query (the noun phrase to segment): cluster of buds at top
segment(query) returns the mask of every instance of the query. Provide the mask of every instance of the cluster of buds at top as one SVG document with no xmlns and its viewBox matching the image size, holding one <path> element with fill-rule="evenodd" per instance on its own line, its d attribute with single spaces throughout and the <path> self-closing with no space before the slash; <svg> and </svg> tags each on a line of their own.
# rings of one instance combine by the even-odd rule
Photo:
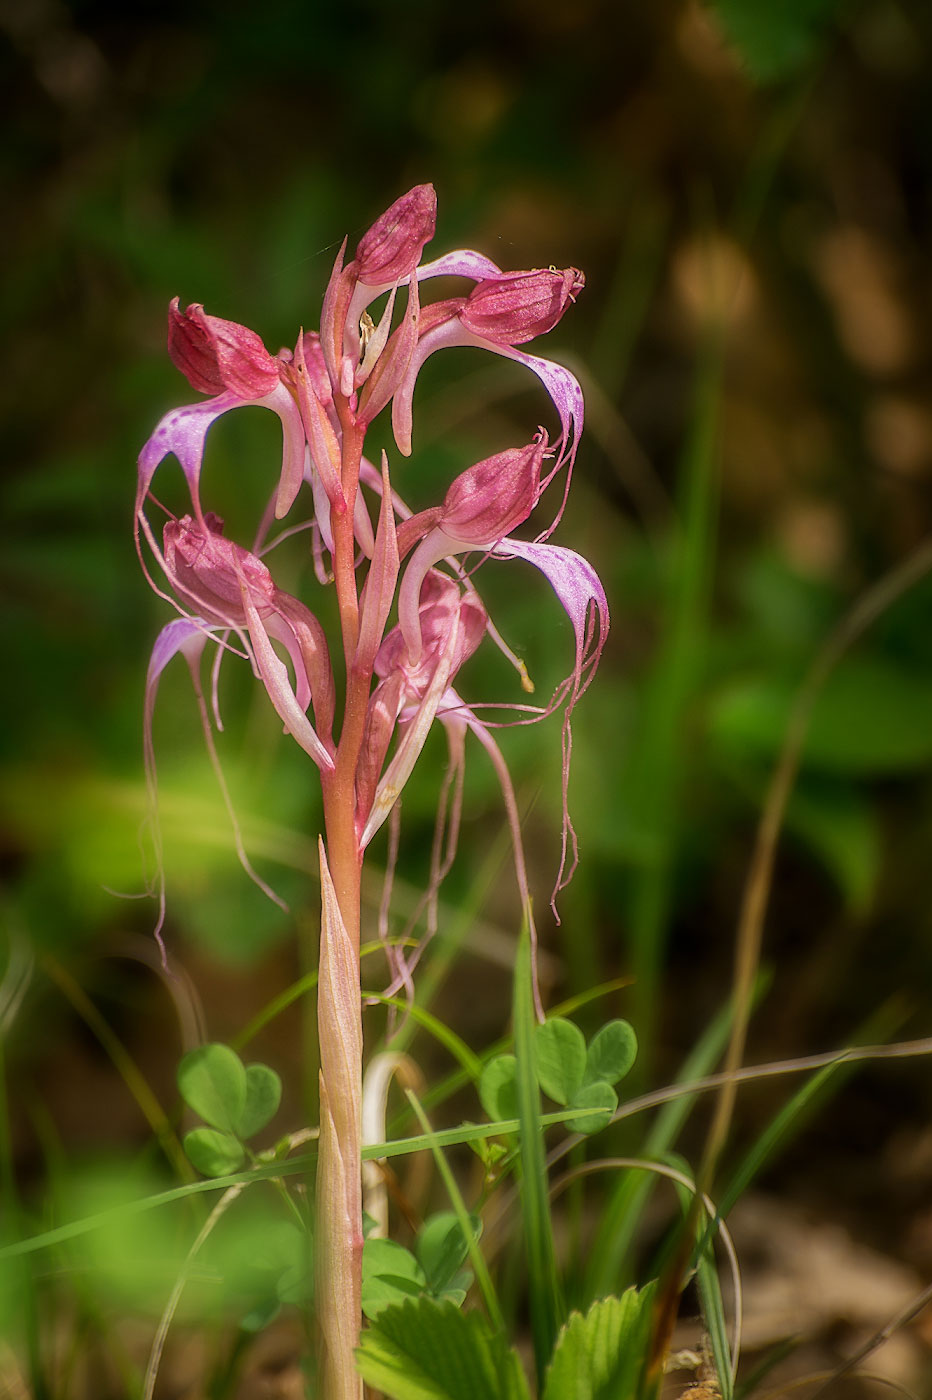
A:
<svg viewBox="0 0 932 1400">
<path fill-rule="evenodd" d="M 451 767 L 461 763 L 463 735 L 475 733 L 497 766 L 514 835 L 523 895 L 526 891 L 510 782 L 489 728 L 453 688 L 457 673 L 486 635 L 510 654 L 489 619 L 462 555 L 525 560 L 545 574 L 572 623 L 576 655 L 566 680 L 546 706 L 514 705 L 521 723 L 564 709 L 564 811 L 570 713 L 601 655 L 609 621 L 604 592 L 594 571 L 578 554 L 547 542 L 562 510 L 530 541 L 512 535 L 528 521 L 554 477 L 562 473 L 564 502 L 583 419 L 582 393 L 569 370 L 522 347 L 554 328 L 585 284 L 576 268 L 503 271 L 478 252 L 462 250 L 422 263 L 437 218 L 433 186 L 421 184 L 402 196 L 363 235 L 349 259 L 344 241 L 325 292 L 319 330 L 299 333 L 294 348 L 271 353 L 253 330 L 174 300 L 169 309 L 168 353 L 196 392 L 210 397 L 166 413 L 140 454 L 136 501 L 137 547 L 145 540 L 167 583 L 155 586 L 182 614 L 160 636 L 150 668 L 148 714 L 162 668 L 176 652 L 199 656 L 208 640 L 247 657 L 287 730 L 319 768 L 324 788 L 351 773 L 357 848 L 360 855 L 393 808 L 435 720 L 448 731 Z M 402 500 L 385 456 L 378 467 L 364 456 L 365 433 L 376 416 L 390 407 L 395 444 L 404 456 L 412 451 L 414 390 L 419 370 L 430 353 L 449 346 L 474 346 L 524 364 L 542 382 L 556 411 L 558 429 L 470 466 L 438 492 L 439 504 L 412 516 Z M 218 416 L 250 403 L 272 409 L 282 422 L 282 462 L 273 499 L 249 546 L 226 540 L 219 520 L 201 505 L 201 472 L 207 432 Z M 307 487 L 317 585 L 337 589 L 341 635 L 328 640 L 313 610 L 313 597 L 297 599 L 276 586 L 268 562 L 268 526 L 291 512 Z M 152 522 L 152 477 L 169 454 L 178 459 L 191 501 L 182 518 L 168 517 L 160 534 Z M 423 286 L 438 278 L 470 282 L 469 289 L 422 305 Z M 347 679 L 345 713 L 335 716 L 334 657 L 342 654 Z M 570 872 L 572 829 L 566 817 L 560 880 Z M 368 309 L 382 296 L 385 302 L 376 320 Z"/>
</svg>

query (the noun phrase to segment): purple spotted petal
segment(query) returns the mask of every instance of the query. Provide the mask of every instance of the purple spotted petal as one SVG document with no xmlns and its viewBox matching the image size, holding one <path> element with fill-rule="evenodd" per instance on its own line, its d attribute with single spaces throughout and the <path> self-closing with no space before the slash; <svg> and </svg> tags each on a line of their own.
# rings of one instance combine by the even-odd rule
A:
<svg viewBox="0 0 932 1400">
<path fill-rule="evenodd" d="M 574 669 L 565 684 L 572 705 L 587 687 L 598 664 L 606 641 L 609 627 L 609 611 L 604 589 L 594 569 L 582 556 L 567 548 L 546 544 L 507 539 L 492 548 L 491 552 L 495 557 L 524 559 L 545 574 L 569 617 L 574 630 L 576 649 Z"/>
</svg>

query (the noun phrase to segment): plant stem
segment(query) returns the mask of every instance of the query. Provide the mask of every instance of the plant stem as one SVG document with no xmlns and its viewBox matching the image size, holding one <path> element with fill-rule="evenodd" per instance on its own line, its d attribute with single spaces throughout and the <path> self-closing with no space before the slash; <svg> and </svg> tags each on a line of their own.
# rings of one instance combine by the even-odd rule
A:
<svg viewBox="0 0 932 1400">
<path fill-rule="evenodd" d="M 361 1320 L 362 1199 L 361 1194 L 361 1074 L 360 893 L 362 864 L 355 819 L 355 778 L 363 738 L 372 674 L 356 666 L 359 617 L 353 520 L 363 439 L 344 400 L 338 405 L 343 427 L 342 500 L 331 511 L 334 576 L 342 634 L 346 682 L 344 713 L 333 771 L 322 782 L 326 839 L 326 860 L 342 927 L 329 927 L 326 951 L 322 924 L 321 974 L 318 989 L 318 1022 L 321 1033 L 321 1127 L 317 1185 L 316 1271 L 318 1311 L 324 1346 L 320 1393 L 324 1400 L 362 1400 L 362 1382 L 356 1371 L 354 1356 Z"/>
</svg>

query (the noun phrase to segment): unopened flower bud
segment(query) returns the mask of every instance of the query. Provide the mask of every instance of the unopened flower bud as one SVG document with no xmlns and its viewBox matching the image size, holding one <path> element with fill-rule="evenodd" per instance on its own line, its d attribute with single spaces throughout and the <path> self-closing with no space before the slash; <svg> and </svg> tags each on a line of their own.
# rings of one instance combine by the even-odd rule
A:
<svg viewBox="0 0 932 1400">
<path fill-rule="evenodd" d="M 439 523 L 444 532 L 458 541 L 482 547 L 495 543 L 528 518 L 538 501 L 542 465 L 547 445 L 547 435 L 541 431 L 530 445 L 520 449 L 509 449 L 473 465 L 453 481 L 440 508 Z"/>
<path fill-rule="evenodd" d="M 276 590 L 268 568 L 258 557 L 223 536 L 223 521 L 209 511 L 204 517 L 207 533 L 190 516 L 169 520 L 164 527 L 163 536 L 166 571 L 174 589 L 207 621 L 236 626 L 245 623 L 242 594 L 244 586 L 258 609 L 267 614 L 273 604 Z"/>
<path fill-rule="evenodd" d="M 436 195 L 432 184 L 423 184 L 415 187 L 395 201 L 391 207 L 379 217 L 358 244 L 354 265 L 356 279 L 368 286 L 389 285 L 410 274 L 418 264 L 424 245 L 433 237 L 436 221 Z"/>
<path fill-rule="evenodd" d="M 501 277 L 478 282 L 466 299 L 460 318 L 462 324 L 479 337 L 503 345 L 521 344 L 549 331 L 559 322 L 569 302 L 573 301 L 585 285 L 584 275 L 574 267 L 563 270 L 538 270 L 505 274 Z"/>
<path fill-rule="evenodd" d="M 259 399 L 270 393 L 279 383 L 278 362 L 268 352 L 257 334 L 246 327 L 205 313 L 202 304 L 192 304 L 182 313 L 178 297 L 170 303 L 168 325 L 168 348 L 171 359 L 197 392 L 214 395 L 229 391 L 244 399 Z"/>
</svg>

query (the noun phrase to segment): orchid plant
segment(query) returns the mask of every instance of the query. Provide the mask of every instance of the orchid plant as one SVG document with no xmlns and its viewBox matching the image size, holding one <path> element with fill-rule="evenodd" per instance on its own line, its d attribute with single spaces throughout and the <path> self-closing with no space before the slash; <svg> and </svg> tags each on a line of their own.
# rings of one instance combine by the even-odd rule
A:
<svg viewBox="0 0 932 1400">
<path fill-rule="evenodd" d="M 435 228 L 436 200 L 432 185 L 420 185 L 403 195 L 366 231 L 349 262 L 343 242 L 324 296 L 319 332 L 301 332 L 294 347 L 271 355 L 254 331 L 174 300 L 169 308 L 168 353 L 203 400 L 166 413 L 140 453 L 135 511 L 137 548 L 149 582 L 179 613 L 159 634 L 149 664 L 146 698 L 146 751 L 153 786 L 152 716 L 160 675 L 178 652 L 191 668 L 209 749 L 215 761 L 212 724 L 219 724 L 215 665 L 211 706 L 204 697 L 200 676 L 208 646 L 246 658 L 290 736 L 318 768 L 325 817 L 319 845 L 322 904 L 318 1007 L 321 1105 L 315 1250 L 323 1396 L 345 1400 L 362 1394 L 353 1354 L 359 1338 L 362 1235 L 361 1106 L 360 878 L 366 850 L 384 823 L 397 821 L 398 800 L 435 721 L 444 727 L 450 761 L 441 796 L 429 894 L 433 902 L 456 847 L 466 736 L 472 734 L 494 764 L 511 833 L 518 889 L 529 927 L 533 928 L 515 792 L 493 731 L 509 701 L 484 706 L 462 699 L 454 685 L 465 662 L 487 638 L 516 666 L 526 698 L 509 706 L 520 724 L 563 710 L 563 844 L 554 897 L 572 873 L 577 847 L 566 805 L 573 709 L 598 664 L 609 628 L 605 593 L 593 568 L 574 551 L 548 542 L 563 512 L 584 416 L 580 384 L 566 368 L 521 348 L 556 325 L 585 284 L 577 269 L 505 272 L 478 252 L 462 250 L 421 262 Z M 365 455 L 367 429 L 387 409 L 400 457 L 412 454 L 415 383 L 427 356 L 447 346 L 473 346 L 519 362 L 539 378 L 554 405 L 559 427 L 553 438 L 539 428 L 530 441 L 469 466 L 449 484 L 438 505 L 413 514 L 396 488 L 399 471 L 383 452 L 378 466 Z M 489 558 L 524 560 L 545 574 L 572 624 L 575 654 L 567 677 L 545 705 L 530 705 L 528 675 L 490 620 L 476 584 L 477 566 Z M 251 404 L 271 409 L 281 420 L 283 449 L 278 486 L 249 546 L 226 538 L 222 520 L 202 503 L 200 484 L 207 431 L 221 415 Z M 305 602 L 278 587 L 269 560 L 269 531 L 308 502 L 315 579 Z M 170 454 L 182 467 L 191 501 L 188 512 L 155 525 L 154 474 Z M 408 990 L 420 948 L 398 949 L 386 941 L 393 991 Z M 558 482 L 553 517 L 532 539 L 516 538 L 553 482 Z M 313 591 L 335 590 L 340 634 L 329 638 L 314 609 Z M 422 306 L 422 285 L 440 277 L 470 288 Z M 147 562 L 146 545 L 165 579 L 161 584 Z M 385 298 L 377 321 L 368 308 Z"/>
</svg>

